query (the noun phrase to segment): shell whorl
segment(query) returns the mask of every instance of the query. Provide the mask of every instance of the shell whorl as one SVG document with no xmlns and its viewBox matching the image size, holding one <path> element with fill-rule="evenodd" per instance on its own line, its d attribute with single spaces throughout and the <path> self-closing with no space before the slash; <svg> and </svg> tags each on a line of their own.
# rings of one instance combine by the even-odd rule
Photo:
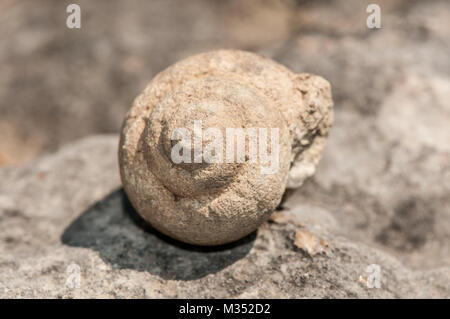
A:
<svg viewBox="0 0 450 319">
<path fill-rule="evenodd" d="M 298 89 L 297 75 L 275 62 L 250 53 L 239 51 L 216 51 L 191 57 L 170 67 L 156 76 L 136 100 L 125 118 L 119 148 L 119 159 L 123 184 L 130 201 L 143 218 L 160 231 L 172 237 L 192 244 L 213 245 L 227 243 L 247 235 L 263 223 L 280 202 L 288 182 L 291 168 L 302 153 L 307 154 L 304 149 L 298 147 L 298 128 L 306 129 L 301 112 L 305 109 L 304 93 Z M 186 128 L 192 137 L 197 133 L 192 130 L 194 122 L 200 120 L 204 130 L 211 127 L 220 130 L 224 138 L 223 155 L 226 150 L 226 128 L 277 128 L 279 133 L 279 161 L 276 174 L 261 174 L 260 168 L 262 164 L 259 159 L 255 162 L 249 161 L 249 150 L 245 148 L 245 161 L 241 163 L 175 163 L 171 158 L 171 151 L 174 145 L 173 131 L 178 128 Z M 313 129 L 320 133 L 322 120 Z"/>
</svg>

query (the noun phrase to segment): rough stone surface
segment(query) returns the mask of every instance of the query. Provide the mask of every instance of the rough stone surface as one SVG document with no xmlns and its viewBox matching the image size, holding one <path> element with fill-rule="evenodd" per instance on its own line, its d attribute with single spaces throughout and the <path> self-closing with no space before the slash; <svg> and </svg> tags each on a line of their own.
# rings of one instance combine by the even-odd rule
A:
<svg viewBox="0 0 450 319">
<path fill-rule="evenodd" d="M 119 148 L 120 171 L 124 189 L 133 205 L 141 216 L 161 232 L 187 243 L 205 245 L 223 244 L 237 240 L 249 234 L 265 221 L 281 201 L 286 187 L 292 188 L 300 186 L 304 180 L 313 174 L 322 154 L 332 121 L 332 105 L 330 84 L 325 80 L 312 74 L 296 74 L 274 61 L 249 52 L 233 50 L 222 50 L 199 54 L 179 62 L 158 74 L 135 100 L 124 121 Z M 202 153 L 210 140 L 204 133 L 209 129 L 220 130 L 221 137 L 215 136 L 213 141 L 221 140 L 221 148 L 214 151 L 222 155 L 216 162 L 208 164 Z M 244 154 L 240 154 L 237 145 L 232 163 L 228 163 L 228 143 L 237 144 L 241 137 L 229 139 L 228 132 L 229 128 L 240 130 L 255 130 L 255 140 L 250 141 L 251 132 L 243 136 Z M 184 143 L 182 152 L 187 154 L 189 163 L 175 163 L 172 153 L 179 143 Z M 190 139 L 181 141 L 174 139 L 174 132 L 180 128 L 190 133 Z M 271 160 L 268 164 L 263 161 L 261 152 L 268 154 Z M 250 142 L 254 143 L 257 153 L 250 154 Z M 204 140 L 198 145 L 191 140 L 199 136 Z M 195 164 L 196 152 L 200 152 L 200 162 Z M 262 151 L 262 142 L 266 142 L 266 150 Z M 244 162 L 236 161 L 245 154 Z M 266 137 L 261 133 L 260 129 L 266 129 Z"/>
<path fill-rule="evenodd" d="M 450 297 L 450 126 L 450 58 L 450 1 L 376 0 L 382 10 L 382 29 L 366 29 L 366 6 L 374 1 L 346 0 L 324 1 L 213 1 L 207 0 L 163 1 L 77 1 L 84 11 L 82 29 L 76 31 L 65 28 L 65 1 L 0 1 L 0 164 L 17 163 L 54 151 L 67 143 L 92 134 L 115 133 L 114 137 L 95 137 L 67 146 L 57 153 L 18 167 L 0 168 L 0 295 L 7 297 L 406 297 Z M 121 191 L 116 160 L 119 128 L 131 101 L 146 85 L 149 78 L 176 61 L 197 53 L 225 47 L 241 49 L 263 54 L 295 71 L 317 73 L 331 82 L 335 107 L 335 119 L 323 157 L 315 176 L 294 193 L 284 206 L 291 214 L 278 216 L 279 223 L 265 223 L 258 231 L 254 239 L 221 251 L 201 250 L 179 244 L 140 226 Z M 73 261 L 80 266 L 82 278 L 80 289 L 66 289 L 67 268 Z M 381 289 L 368 289 L 365 283 L 369 275 L 365 270 L 372 262 L 381 266 Z M 300 247 L 310 247 L 312 256 L 294 244 L 298 236 Z M 293 219 L 292 215 L 301 222 L 281 223 Z M 321 238 L 332 250 L 320 244 Z"/>
<path fill-rule="evenodd" d="M 90 297 L 178 297 L 232 297 L 243 298 L 262 297 L 281 298 L 304 297 L 450 297 L 450 264 L 445 253 L 449 249 L 448 230 L 449 210 L 441 206 L 449 199 L 445 198 L 429 203 L 424 199 L 405 207 L 401 206 L 392 215 L 378 206 L 377 198 L 363 191 L 355 192 L 353 185 L 342 185 L 327 189 L 323 180 L 314 178 L 298 191 L 287 204 L 285 210 L 275 214 L 254 233 L 239 241 L 225 246 L 207 248 L 187 245 L 160 234 L 143 221 L 133 209 L 120 186 L 116 156 L 118 139 L 114 136 L 95 136 L 65 147 L 54 155 L 43 157 L 21 167 L 0 169 L 0 267 L 1 297 L 54 297 L 67 298 Z M 367 267 L 372 264 L 380 265 L 380 288 L 368 288 Z M 398 260 L 415 254 L 424 256 L 439 264 L 431 267 L 412 261 L 406 264 Z M 432 226 L 409 227 L 401 216 L 419 219 Z M 80 270 L 80 286 L 69 286 L 75 264 Z M 376 239 L 379 235 L 396 237 L 395 241 L 385 243 Z M 394 222 L 409 228 L 403 232 L 397 227 L 390 227 Z M 421 236 L 425 238 L 418 244 L 409 237 Z M 400 245 L 413 245 L 412 252 L 402 249 Z M 425 217 L 426 209 L 435 210 L 431 216 Z M 367 222 L 382 218 L 382 225 Z M 325 163 L 321 170 L 328 171 Z M 329 155 L 326 163 L 334 158 Z M 434 227 L 434 235 L 428 232 Z M 433 255 L 439 250 L 441 255 Z"/>
</svg>

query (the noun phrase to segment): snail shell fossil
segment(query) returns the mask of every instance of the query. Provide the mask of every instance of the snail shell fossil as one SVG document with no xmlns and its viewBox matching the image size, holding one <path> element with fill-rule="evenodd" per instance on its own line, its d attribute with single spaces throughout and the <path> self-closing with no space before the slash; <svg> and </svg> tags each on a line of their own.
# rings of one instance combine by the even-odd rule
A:
<svg viewBox="0 0 450 319">
<path fill-rule="evenodd" d="M 202 245 L 218 245 L 236 240 L 250 233 L 266 220 L 281 201 L 286 189 L 299 187 L 305 179 L 313 175 L 323 149 L 332 121 L 332 104 L 330 84 L 321 77 L 309 74 L 296 74 L 274 61 L 249 52 L 222 50 L 195 55 L 177 63 L 158 74 L 135 100 L 124 121 L 120 138 L 119 153 L 120 172 L 125 192 L 138 213 L 155 228 L 167 235 L 188 243 Z M 200 120 L 204 128 L 213 127 L 225 132 L 227 128 L 276 128 L 278 135 L 277 147 L 278 157 L 277 170 L 270 174 L 261 174 L 261 161 L 248 161 L 249 149 L 245 148 L 245 162 L 211 162 L 175 163 L 170 156 L 175 142 L 172 138 L 175 128 L 185 128 L 192 133 L 193 122 Z"/>
</svg>

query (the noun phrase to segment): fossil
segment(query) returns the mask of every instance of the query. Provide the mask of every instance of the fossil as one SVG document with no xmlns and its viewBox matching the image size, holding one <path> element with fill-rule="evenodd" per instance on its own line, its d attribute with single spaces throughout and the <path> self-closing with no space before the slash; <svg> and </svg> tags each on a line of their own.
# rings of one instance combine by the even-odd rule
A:
<svg viewBox="0 0 450 319">
<path fill-rule="evenodd" d="M 321 77 L 305 73 L 297 74 L 276 62 L 264 57 L 248 52 L 232 50 L 221 50 L 192 56 L 175 64 L 158 74 L 135 100 L 124 121 L 119 146 L 119 160 L 121 177 L 124 189 L 137 212 L 156 229 L 169 236 L 188 243 L 202 245 L 219 245 L 239 239 L 250 233 L 266 220 L 280 203 L 286 191 L 301 186 L 305 179 L 313 175 L 320 159 L 333 119 L 331 91 L 329 83 Z M 277 169 L 265 174 L 259 169 L 265 164 L 261 156 L 252 156 L 250 129 L 269 129 L 277 133 L 276 143 L 261 143 L 261 136 L 256 144 L 269 155 L 277 151 Z M 227 135 L 228 128 L 243 128 L 245 145 L 239 150 L 236 146 L 236 156 L 239 160 L 204 161 L 204 150 L 215 142 L 212 154 L 228 154 L 225 143 L 216 143 L 222 138 L 239 140 L 239 136 Z M 195 123 L 201 123 L 203 131 L 198 142 L 202 151 L 198 152 L 190 137 L 200 137 L 195 128 Z M 173 161 L 174 148 L 178 145 L 181 156 L 188 154 L 188 161 Z M 187 141 L 179 141 L 173 132 L 182 127 L 188 136 Z M 204 135 L 209 129 L 214 129 L 216 139 Z"/>
</svg>

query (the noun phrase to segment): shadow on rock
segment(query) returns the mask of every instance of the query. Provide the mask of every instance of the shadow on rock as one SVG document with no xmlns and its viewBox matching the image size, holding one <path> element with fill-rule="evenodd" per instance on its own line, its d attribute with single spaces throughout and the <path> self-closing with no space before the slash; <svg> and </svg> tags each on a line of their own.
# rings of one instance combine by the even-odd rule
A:
<svg viewBox="0 0 450 319">
<path fill-rule="evenodd" d="M 132 269 L 140 271 L 147 271 L 164 279 L 187 280 L 194 280 L 219 271 L 246 256 L 252 247 L 256 236 L 255 232 L 240 240 L 230 244 L 213 247 L 205 247 L 186 244 L 165 236 L 154 229 L 139 216 L 131 205 L 124 192 L 120 189 L 114 192 L 87 210 L 69 226 L 65 230 L 61 237 L 62 242 L 70 246 L 91 248 L 99 252 L 101 259 L 115 267 L 122 269 Z"/>
</svg>

